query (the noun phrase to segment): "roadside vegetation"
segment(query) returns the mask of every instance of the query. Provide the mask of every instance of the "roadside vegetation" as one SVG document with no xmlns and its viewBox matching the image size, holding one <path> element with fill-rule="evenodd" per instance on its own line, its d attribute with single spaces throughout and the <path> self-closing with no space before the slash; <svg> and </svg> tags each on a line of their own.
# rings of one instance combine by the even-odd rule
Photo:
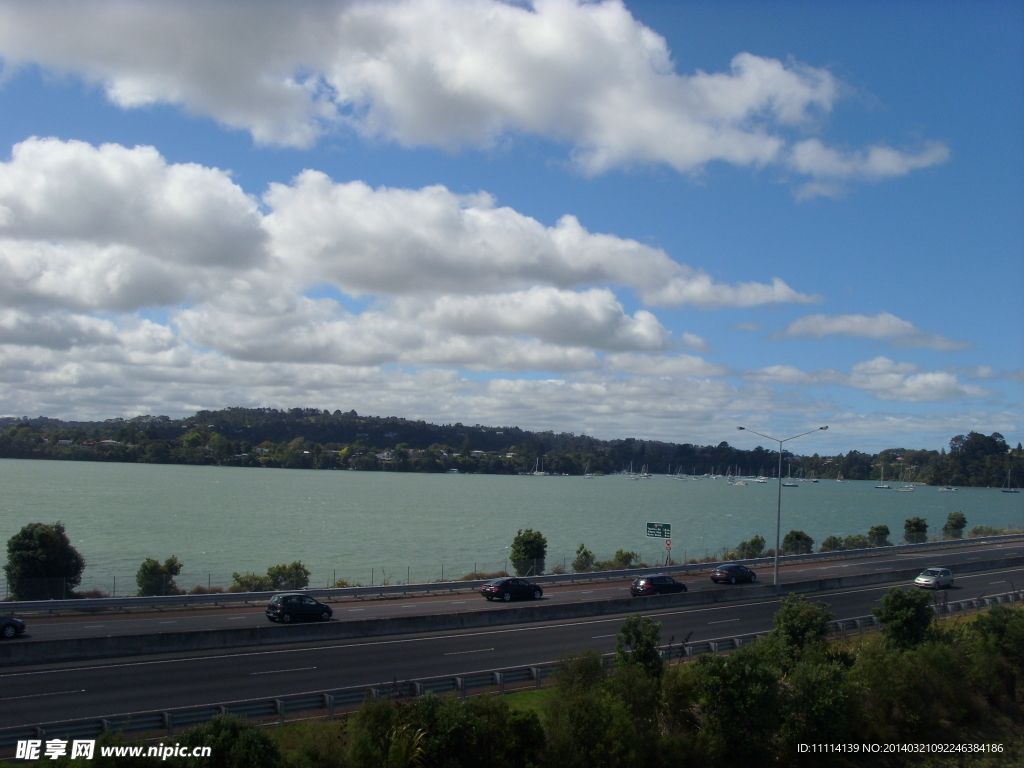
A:
<svg viewBox="0 0 1024 768">
<path fill-rule="evenodd" d="M 148 415 L 100 422 L 68 422 L 47 418 L 0 418 L 0 458 L 16 458 L 294 468 L 440 473 L 455 470 L 463 473 L 532 474 L 538 466 L 555 475 L 608 474 L 646 466 L 654 474 L 771 474 L 778 464 L 779 454 L 760 447 L 744 451 L 725 442 L 710 446 L 633 439 L 601 440 L 584 435 L 460 424 L 437 425 L 393 417 L 370 417 L 348 412 L 301 408 L 287 410 L 230 408 L 218 411 L 203 411 L 184 419 Z M 881 480 L 937 485 L 998 487 L 1011 480 L 1019 487 L 1024 481 L 1024 447 L 1011 448 L 999 432 L 987 436 L 973 432 L 951 438 L 948 451 L 890 448 L 873 455 L 853 450 L 841 455 L 783 456 L 794 478 Z"/>
<path fill-rule="evenodd" d="M 614 664 L 610 669 L 594 650 L 582 649 L 566 657 L 550 689 L 509 696 L 388 698 L 369 700 L 347 720 L 299 722 L 281 727 L 260 728 L 233 717 L 218 717 L 173 739 L 183 745 L 212 745 L 214 757 L 198 761 L 176 759 L 40 760 L 35 765 L 76 766 L 260 766 L 264 768 L 401 768 L 430 765 L 448 768 L 660 768 L 716 765 L 773 766 L 903 766 L 985 768 L 1022 764 L 1024 753 L 1024 609 L 999 606 L 969 619 L 933 623 L 926 593 L 893 588 L 874 612 L 883 623 L 881 632 L 845 641 L 828 641 L 829 606 L 790 595 L 782 602 L 770 635 L 727 655 L 702 655 L 691 663 L 667 665 L 658 652 L 661 625 L 644 616 L 627 617 L 618 632 Z M 800 744 L 985 744 L 992 751 L 954 754 L 864 753 L 828 754 L 801 752 Z M 113 733 L 100 743 L 126 743 Z"/>
</svg>

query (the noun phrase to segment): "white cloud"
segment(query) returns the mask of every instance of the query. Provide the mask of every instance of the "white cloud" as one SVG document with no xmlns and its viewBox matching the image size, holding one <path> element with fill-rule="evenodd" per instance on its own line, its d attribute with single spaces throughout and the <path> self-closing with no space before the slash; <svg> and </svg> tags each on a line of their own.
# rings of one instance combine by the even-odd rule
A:
<svg viewBox="0 0 1024 768">
<path fill-rule="evenodd" d="M 717 284 L 706 274 L 672 260 L 664 251 L 630 240 L 587 231 L 574 216 L 565 215 L 551 228 L 508 207 L 496 207 L 489 194 L 457 195 L 440 185 L 417 190 L 370 187 L 362 182 L 336 183 L 319 171 L 304 171 L 290 185 L 272 184 L 262 200 L 270 210 L 263 224 L 271 239 L 271 248 L 281 263 L 314 279 L 331 282 L 352 295 L 370 294 L 487 293 L 502 289 L 523 289 L 539 284 L 565 289 L 597 284 L 632 287 L 648 305 L 692 305 L 705 308 L 811 301 L 815 298 L 798 292 L 776 277 L 771 284 L 749 283 L 730 285 Z"/>
<path fill-rule="evenodd" d="M 532 3 L 507 3 L 496 0 L 407 0 L 288 4 L 235 0 L 206 4 L 167 0 L 127 5 L 117 0 L 39 0 L 0 7 L 0 53 L 9 64 L 33 63 L 101 85 L 110 101 L 126 109 L 166 102 L 250 132 L 258 142 L 308 147 L 322 135 L 346 125 L 359 134 L 414 146 L 486 146 L 503 137 L 530 133 L 571 144 L 573 160 L 588 174 L 635 163 L 660 163 L 688 173 L 716 160 L 754 168 L 776 163 L 817 178 L 877 180 L 943 161 L 944 146 L 934 143 L 916 156 L 881 146 L 845 153 L 805 140 L 790 148 L 789 132 L 813 130 L 841 96 L 845 88 L 828 70 L 739 52 L 725 72 L 677 74 L 664 38 L 638 22 L 620 1 L 536 0 Z"/>
<path fill-rule="evenodd" d="M 728 369 L 724 366 L 711 363 L 699 357 L 690 355 L 647 355 L 632 353 L 617 353 L 604 356 L 609 368 L 644 376 L 665 377 L 721 377 L 728 374 Z"/>
<path fill-rule="evenodd" d="M 948 372 L 932 371 L 923 371 L 915 364 L 895 361 L 881 356 L 868 361 L 864 361 L 853 365 L 849 373 L 828 369 L 806 372 L 792 366 L 777 365 L 744 372 L 742 377 L 751 381 L 789 386 L 818 386 L 836 384 L 861 390 L 877 399 L 910 402 L 938 402 L 990 396 L 990 392 L 974 385 L 960 383 L 956 376 Z"/>
<path fill-rule="evenodd" d="M 913 324 L 884 311 L 873 316 L 859 315 L 845 315 L 831 316 L 822 314 L 806 316 L 790 323 L 778 336 L 783 337 L 809 336 L 820 339 L 832 335 L 839 335 L 889 341 L 894 347 L 926 348 L 938 351 L 954 351 L 972 347 L 969 342 L 958 341 L 920 331 Z"/>
</svg>

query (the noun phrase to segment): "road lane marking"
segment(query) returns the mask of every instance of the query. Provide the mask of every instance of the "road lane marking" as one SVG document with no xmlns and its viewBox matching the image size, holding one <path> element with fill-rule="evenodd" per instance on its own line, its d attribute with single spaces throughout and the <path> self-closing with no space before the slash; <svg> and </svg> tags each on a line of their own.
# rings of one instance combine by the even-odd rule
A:
<svg viewBox="0 0 1024 768">
<path fill-rule="evenodd" d="M 455 652 L 448 652 L 443 655 L 448 656 L 462 655 L 494 651 L 494 647 L 490 648 L 465 651 Z"/>
<path fill-rule="evenodd" d="M 245 616 L 238 616 L 234 617 L 226 617 L 226 620 L 240 620 L 246 618 Z"/>
<path fill-rule="evenodd" d="M 270 670 L 250 673 L 250 675 L 262 675 L 271 674 L 292 672 L 313 670 L 317 668 L 316 666 L 311 666 L 307 667 L 278 670 Z"/>
<path fill-rule="evenodd" d="M 451 604 L 464 604 L 469 601 L 462 600 L 464 601 L 451 601 Z"/>
<path fill-rule="evenodd" d="M 58 695 L 64 695 L 83 692 L 87 689 L 78 689 L 67 691 L 35 694 L 0 698 L 0 701 L 10 701 Z"/>
<path fill-rule="evenodd" d="M 732 618 L 734 619 L 721 620 L 717 621 L 707 622 L 709 625 L 714 624 L 733 622 L 739 621 L 741 619 L 737 618 Z"/>
<path fill-rule="evenodd" d="M 105 626 L 104 624 L 98 624 L 94 625 L 85 625 L 84 628 L 101 628 Z"/>
<path fill-rule="evenodd" d="M 615 634 L 607 634 L 609 635 L 604 635 L 592 636 L 591 640 L 592 639 L 602 639 L 616 637 L 618 636 Z"/>
<path fill-rule="evenodd" d="M 168 624 L 177 623 L 177 620 L 172 620 L 170 621 L 160 621 L 157 623 L 164 624 Z"/>
<path fill-rule="evenodd" d="M 348 609 L 348 612 L 356 612 L 363 611 L 366 609 L 360 608 L 355 608 L 353 609 Z"/>
</svg>

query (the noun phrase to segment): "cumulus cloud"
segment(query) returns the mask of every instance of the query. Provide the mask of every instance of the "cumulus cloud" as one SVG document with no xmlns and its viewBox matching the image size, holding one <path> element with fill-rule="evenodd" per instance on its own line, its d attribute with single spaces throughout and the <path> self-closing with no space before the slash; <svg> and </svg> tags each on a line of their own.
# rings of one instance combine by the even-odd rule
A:
<svg viewBox="0 0 1024 768">
<path fill-rule="evenodd" d="M 926 348 L 938 351 L 954 351 L 972 347 L 969 342 L 952 340 L 936 334 L 930 334 L 919 330 L 911 323 L 886 312 L 872 316 L 860 315 L 842 315 L 832 316 L 819 314 L 804 317 L 790 323 L 778 336 L 783 337 L 809 336 L 820 339 L 832 335 L 837 335 L 889 341 L 894 347 Z"/>
<path fill-rule="evenodd" d="M 955 375 L 944 371 L 922 371 L 915 363 L 897 362 L 885 357 L 879 357 L 853 365 L 849 373 L 828 369 L 806 372 L 792 366 L 778 365 L 744 372 L 743 377 L 754 382 L 798 386 L 814 386 L 837 384 L 861 390 L 878 399 L 909 402 L 936 402 L 990 396 L 990 392 L 975 385 L 961 383 Z"/>
<path fill-rule="evenodd" d="M 551 228 L 508 207 L 497 207 L 489 194 L 458 195 L 439 185 L 416 190 L 370 187 L 362 182 L 336 183 L 320 171 L 304 171 L 289 184 L 272 184 L 262 199 L 270 211 L 263 221 L 275 256 L 282 262 L 319 280 L 332 282 L 351 294 L 484 293 L 500 288 L 521 289 L 540 284 L 564 289 L 596 284 L 628 286 L 636 290 L 647 305 L 660 306 L 688 304 L 704 308 L 812 301 L 816 298 L 798 292 L 776 277 L 770 284 L 750 283 L 727 285 L 714 282 L 706 273 L 676 262 L 662 250 L 611 235 L 591 233 L 572 215 L 565 215 Z"/>
<path fill-rule="evenodd" d="M 843 180 L 879 181 L 886 178 L 902 176 L 914 170 L 941 164 L 949 160 L 950 152 L 947 146 L 938 142 L 929 142 L 917 153 L 902 152 L 886 146 L 877 145 L 864 150 L 846 152 L 825 146 L 819 139 L 813 138 L 798 142 L 791 149 L 788 164 L 796 172 L 819 179 L 829 179 L 825 182 L 817 181 L 807 182 L 797 194 L 803 198 L 834 195 L 843 189 L 837 182 Z"/>
<path fill-rule="evenodd" d="M 790 147 L 789 133 L 815 129 L 845 90 L 829 70 L 740 52 L 723 72 L 676 73 L 665 38 L 635 20 L 621 1 L 535 0 L 531 3 L 507 3 L 496 0 L 407 0 L 288 4 L 235 0 L 199 5 L 181 0 L 126 4 L 118 0 L 34 0 L 0 7 L 0 53 L 9 64 L 32 63 L 101 85 L 110 101 L 126 109 L 164 102 L 250 132 L 257 142 L 308 148 L 323 134 L 345 126 L 359 134 L 412 146 L 486 146 L 504 137 L 530 133 L 570 144 L 573 161 L 588 174 L 635 163 L 662 163 L 689 173 L 714 160 L 756 168 L 774 163 L 816 178 L 876 180 L 942 161 L 945 148 L 937 143 L 914 155 L 881 146 L 846 153 L 804 140 Z"/>
</svg>

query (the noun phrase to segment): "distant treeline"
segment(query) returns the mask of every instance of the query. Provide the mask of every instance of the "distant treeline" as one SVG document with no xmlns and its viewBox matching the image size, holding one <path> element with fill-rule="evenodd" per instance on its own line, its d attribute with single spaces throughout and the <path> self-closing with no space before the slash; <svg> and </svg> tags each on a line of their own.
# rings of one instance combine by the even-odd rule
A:
<svg viewBox="0 0 1024 768">
<path fill-rule="evenodd" d="M 652 473 L 773 475 L 778 465 L 778 452 L 763 449 L 741 450 L 724 442 L 711 446 L 634 439 L 606 440 L 571 433 L 533 432 L 518 428 L 455 424 L 439 425 L 393 417 L 370 417 L 351 412 L 296 408 L 288 410 L 231 408 L 218 411 L 200 411 L 191 417 L 144 416 L 95 422 L 70 422 L 47 418 L 0 418 L 0 458 L 20 458 L 377 471 L 518 474 L 540 469 L 553 474 L 604 474 L 645 468 Z M 1014 484 L 1024 483 L 1024 452 L 1020 444 L 1012 450 L 1001 434 L 970 433 L 952 438 L 948 451 L 890 448 L 873 455 L 854 450 L 834 456 L 800 456 L 784 452 L 783 474 L 824 479 L 876 480 L 917 482 L 935 485 L 1001 486 L 1012 476 Z"/>
</svg>

